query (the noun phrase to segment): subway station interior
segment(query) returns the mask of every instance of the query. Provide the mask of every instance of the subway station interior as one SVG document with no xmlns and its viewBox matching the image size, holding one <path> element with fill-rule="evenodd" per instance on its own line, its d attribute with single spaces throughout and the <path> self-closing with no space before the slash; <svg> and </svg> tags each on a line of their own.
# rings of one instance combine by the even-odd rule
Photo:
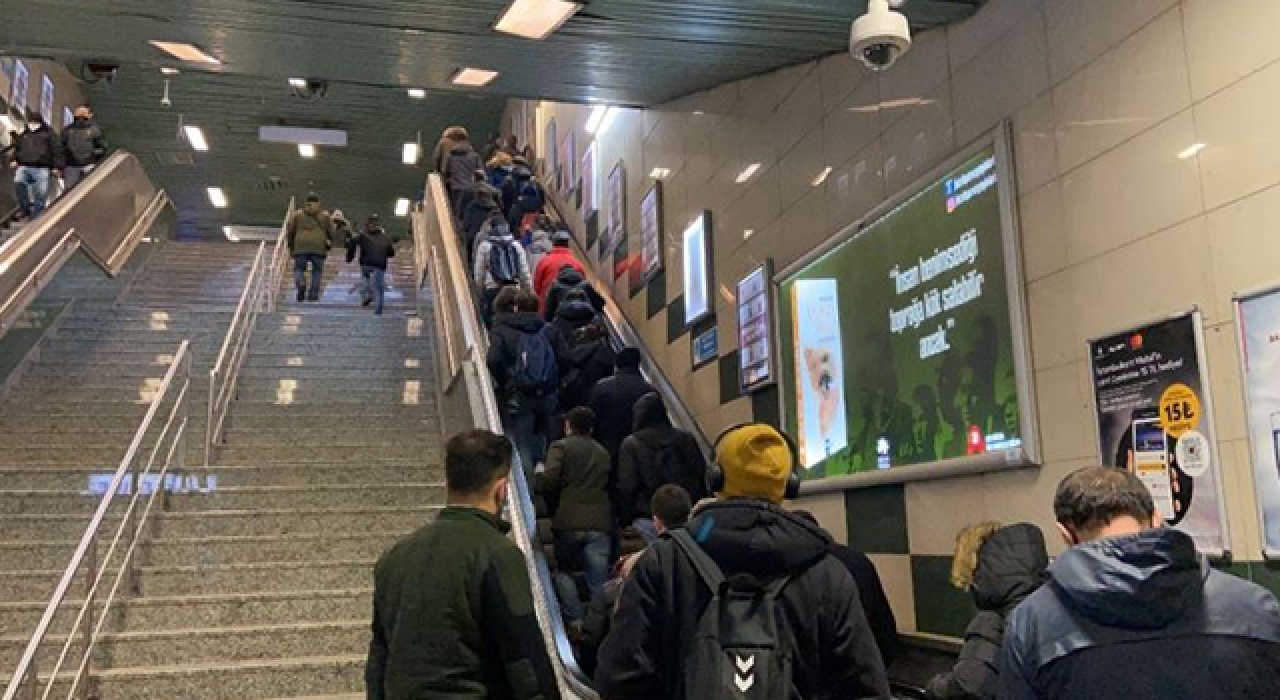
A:
<svg viewBox="0 0 1280 700">
<path fill-rule="evenodd" d="M 1063 588 L 1061 563 L 1084 544 L 1062 516 L 1062 485 L 1081 469 L 1105 466 L 1144 488 L 1157 530 L 1178 532 L 1208 580 L 1249 587 L 1269 613 L 1243 607 L 1219 613 L 1266 639 L 1253 655 L 1280 670 L 1280 209 L 1280 2 L 1272 0 L 218 0 L 44 0 L 7 7 L 0 25 L 0 548 L 0 700 L 325 700 L 552 697 L 506 690 L 394 692 L 373 681 L 375 567 L 384 553 L 454 505 L 444 466 L 449 437 L 476 429 L 507 435 L 516 446 L 500 509 L 523 560 L 527 588 L 560 698 L 695 698 L 693 681 L 658 678 L 669 694 L 622 691 L 584 621 L 600 592 L 560 545 L 556 500 L 543 487 L 566 404 L 529 449 L 493 355 L 500 229 L 510 229 L 524 257 L 568 245 L 611 357 L 631 347 L 667 418 L 725 483 L 722 442 L 736 431 L 761 425 L 785 434 L 798 489 L 773 509 L 805 512 L 832 547 L 864 555 L 881 590 L 889 641 L 877 637 L 888 698 L 1086 698 L 1049 691 L 1052 673 L 1011 692 L 1007 654 L 985 660 L 1001 684 L 945 695 L 937 679 L 960 669 L 986 604 L 957 571 L 969 526 L 1038 528 L 1052 562 L 1038 571 L 1035 598 Z M 614 511 L 609 560 L 643 550 L 650 537 L 617 514 L 620 436 L 606 449 Z M 1137 654 L 1132 677 L 1112 678 L 1115 696 L 1141 700 L 1160 682 Z M 298 253 L 305 226 L 351 223 L 313 254 Z M 1261 687 L 1245 681 L 1213 698 L 1280 698 L 1280 676 Z M 362 247 L 379 225 L 394 255 L 371 268 Z M 764 698 L 742 670 L 713 697 Z M 1025 605 L 1002 608 L 992 654 L 1029 627 L 1004 628 Z M 788 698 L 862 697 L 795 682 Z M 1187 673 L 1231 661 L 1191 652 Z M 639 589 L 621 573 L 617 610 Z M 470 214 L 491 190 L 500 213 Z"/>
</svg>

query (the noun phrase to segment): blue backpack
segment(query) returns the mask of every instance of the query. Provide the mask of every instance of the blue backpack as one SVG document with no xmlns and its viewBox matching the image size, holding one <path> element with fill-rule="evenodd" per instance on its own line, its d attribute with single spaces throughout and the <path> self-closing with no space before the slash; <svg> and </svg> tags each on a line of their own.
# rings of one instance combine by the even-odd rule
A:
<svg viewBox="0 0 1280 700">
<path fill-rule="evenodd" d="M 510 375 L 509 388 L 522 394 L 533 396 L 544 396 L 559 389 L 559 374 L 556 356 L 544 333 L 540 331 L 535 333 L 520 333 L 517 345 L 517 358 Z"/>
</svg>

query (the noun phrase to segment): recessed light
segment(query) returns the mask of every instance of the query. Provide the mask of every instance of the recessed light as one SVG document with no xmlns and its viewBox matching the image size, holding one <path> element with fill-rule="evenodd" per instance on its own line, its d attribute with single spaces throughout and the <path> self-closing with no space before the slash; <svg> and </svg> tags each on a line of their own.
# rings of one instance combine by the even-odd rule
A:
<svg viewBox="0 0 1280 700">
<path fill-rule="evenodd" d="M 229 241 L 234 242 L 240 242 L 240 237 L 234 232 L 233 227 L 228 225 L 223 227 L 223 232 L 225 236 Z"/>
<path fill-rule="evenodd" d="M 426 96 L 426 90 L 421 88 L 409 88 L 407 91 L 409 97 L 413 99 L 424 99 Z"/>
<path fill-rule="evenodd" d="M 160 69 L 162 74 L 171 76 L 179 74 L 180 70 L 176 68 L 166 66 Z"/>
<path fill-rule="evenodd" d="M 195 63 L 201 63 L 213 65 L 221 65 L 221 60 L 207 53 L 194 45 L 186 43 L 151 40 L 149 43 L 156 48 L 180 60 Z"/>
<path fill-rule="evenodd" d="M 1185 160 L 1192 158 L 1198 154 L 1206 148 L 1206 144 L 1202 143 L 1195 143 L 1190 146 L 1178 154 L 1178 158 Z"/>
<path fill-rule="evenodd" d="M 750 239 L 755 233 L 753 229 L 746 229 L 743 233 L 743 239 L 746 240 Z"/>
<path fill-rule="evenodd" d="M 482 87 L 488 84 L 498 76 L 498 72 L 490 70 L 466 67 L 458 69 L 450 80 L 455 85 L 470 87 Z"/>
<path fill-rule="evenodd" d="M 201 152 L 205 152 L 210 150 L 204 134 L 200 127 L 192 125 L 184 125 L 183 130 L 189 143 L 194 150 Z"/>
<path fill-rule="evenodd" d="M 604 133 L 612 122 L 616 115 L 616 108 L 609 106 L 599 105 L 593 108 L 586 123 L 585 128 L 589 134 Z"/>
<path fill-rule="evenodd" d="M 410 201 L 406 198 L 399 198 L 396 203 L 394 212 L 396 217 L 404 217 L 408 214 L 410 206 Z"/>
<path fill-rule="evenodd" d="M 512 34 L 526 38 L 540 40 L 544 39 L 560 27 L 581 8 L 583 4 L 561 0 L 514 0 L 495 25 L 494 29 L 500 32 Z"/>
<path fill-rule="evenodd" d="M 762 163 L 753 163 L 749 165 L 736 177 L 735 182 L 738 184 L 744 184 L 759 171 L 762 166 Z"/>
<path fill-rule="evenodd" d="M 288 78 L 288 83 L 291 87 L 299 89 L 306 88 L 307 86 L 307 80 L 303 78 Z"/>
<path fill-rule="evenodd" d="M 223 190 L 219 187 L 207 187 L 207 194 L 212 206 L 221 209 L 228 207 L 228 201 Z"/>
<path fill-rule="evenodd" d="M 405 165 L 414 165 L 418 162 L 420 154 L 420 147 L 418 143 L 414 142 L 408 142 L 403 145 L 402 154 L 402 160 Z"/>
<path fill-rule="evenodd" d="M 833 170 L 832 166 L 826 166 L 811 182 L 812 187 L 819 187 L 825 182 Z"/>
<path fill-rule="evenodd" d="M 314 158 L 316 155 L 316 149 L 314 144 L 306 143 L 300 143 L 298 146 L 300 156 L 304 158 Z"/>
<path fill-rule="evenodd" d="M 671 175 L 671 170 L 667 168 L 655 167 L 650 174 L 650 178 L 661 180 Z"/>
</svg>

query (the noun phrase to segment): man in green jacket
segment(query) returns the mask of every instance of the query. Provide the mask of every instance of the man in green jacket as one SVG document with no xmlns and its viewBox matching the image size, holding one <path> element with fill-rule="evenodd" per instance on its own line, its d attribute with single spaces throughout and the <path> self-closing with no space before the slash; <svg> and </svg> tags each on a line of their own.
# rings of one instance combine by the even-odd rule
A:
<svg viewBox="0 0 1280 700">
<path fill-rule="evenodd" d="M 305 300 L 318 301 L 326 256 L 333 244 L 334 230 L 330 215 L 322 209 L 319 196 L 313 192 L 307 195 L 302 209 L 295 211 L 289 221 L 286 233 L 290 252 L 294 259 L 294 277 L 297 290 L 297 301 L 301 302 Z M 311 268 L 311 277 L 309 290 L 306 276 L 308 264 Z"/>
<path fill-rule="evenodd" d="M 477 429 L 455 435 L 446 444 L 445 467 L 448 505 L 435 520 L 387 551 L 376 565 L 372 637 L 366 670 L 368 700 L 558 700 L 560 696 L 554 673 L 535 614 L 525 558 L 516 545 L 505 536 L 510 526 L 499 518 L 509 479 L 512 448 L 507 438 Z"/>
</svg>

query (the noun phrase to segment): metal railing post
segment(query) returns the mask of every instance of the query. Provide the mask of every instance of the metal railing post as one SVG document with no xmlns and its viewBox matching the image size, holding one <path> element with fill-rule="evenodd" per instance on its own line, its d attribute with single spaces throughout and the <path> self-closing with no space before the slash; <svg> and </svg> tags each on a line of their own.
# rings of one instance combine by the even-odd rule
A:
<svg viewBox="0 0 1280 700">
<path fill-rule="evenodd" d="M 85 583 L 86 591 L 85 611 L 83 627 L 83 634 L 85 653 L 89 658 L 85 671 L 86 678 L 91 678 L 92 670 L 92 653 L 95 610 L 95 585 L 98 575 L 98 539 L 95 532 L 90 544 L 87 556 L 86 579 Z M 80 685 L 80 694 L 81 700 L 88 700 L 91 682 L 85 682 Z M 132 565 L 128 574 L 132 579 Z M 50 684 L 55 681 L 51 677 Z"/>
</svg>

